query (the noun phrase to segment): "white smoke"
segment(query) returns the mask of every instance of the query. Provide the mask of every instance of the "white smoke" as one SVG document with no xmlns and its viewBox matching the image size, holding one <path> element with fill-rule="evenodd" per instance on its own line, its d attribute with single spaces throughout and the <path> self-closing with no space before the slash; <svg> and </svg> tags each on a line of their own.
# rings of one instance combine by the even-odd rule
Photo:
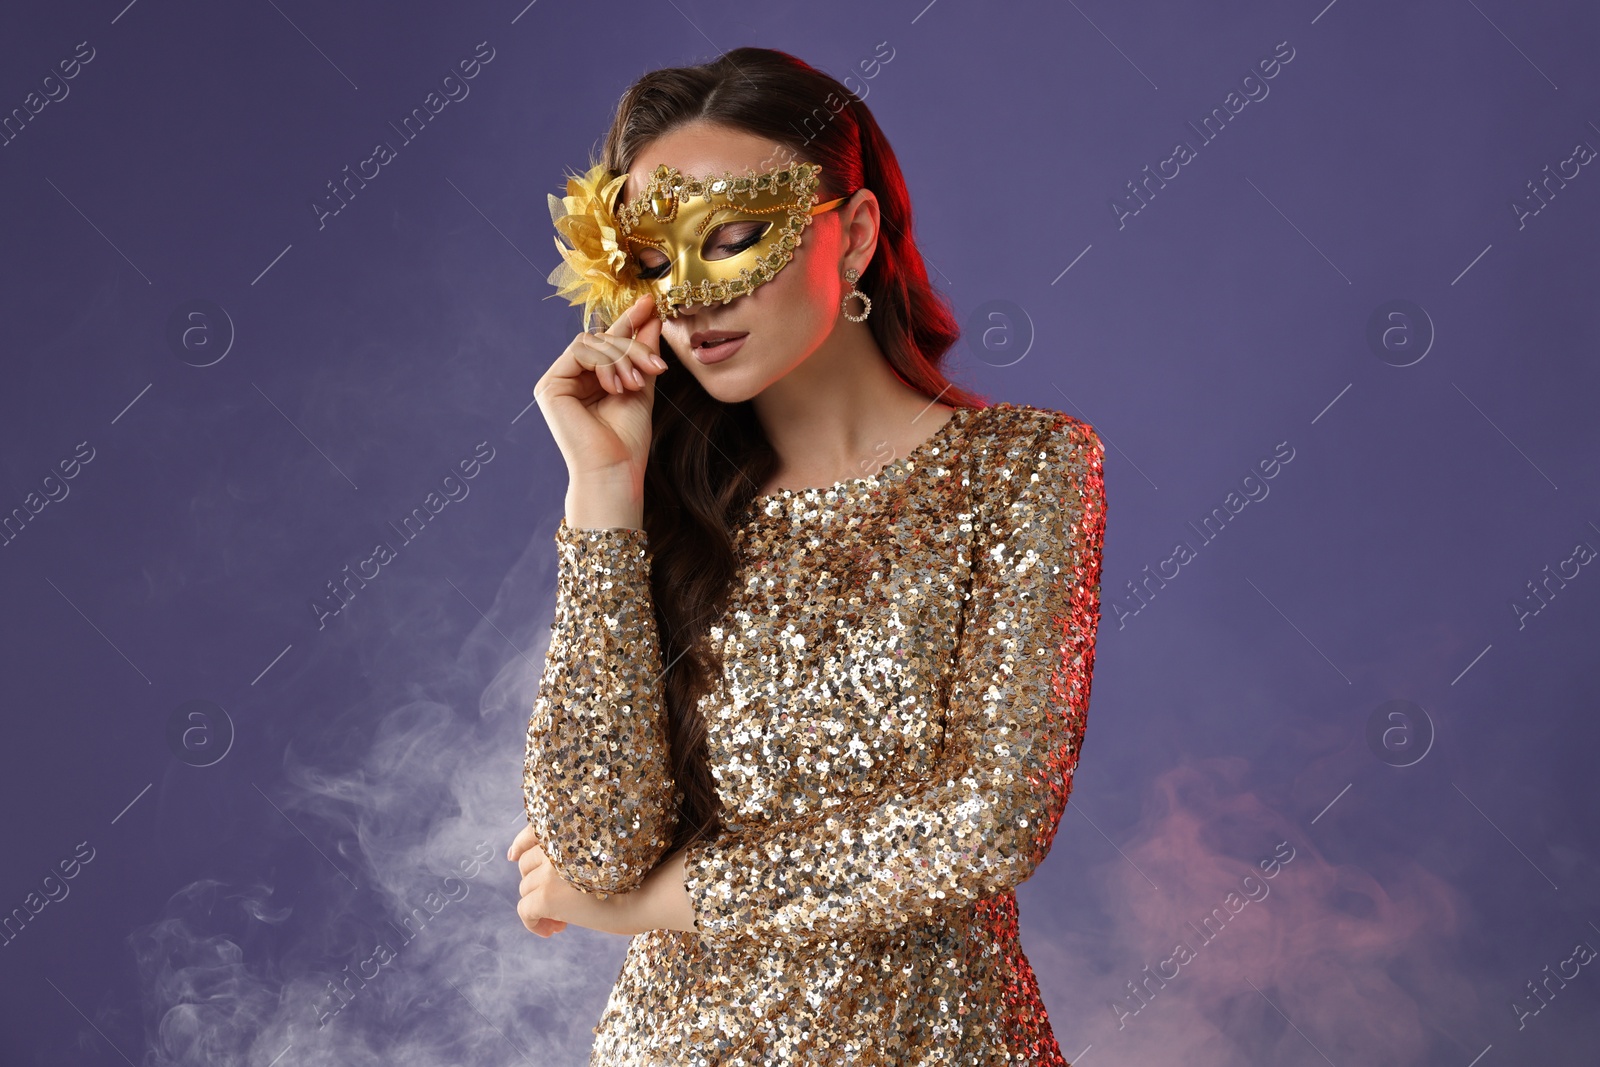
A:
<svg viewBox="0 0 1600 1067">
<path fill-rule="evenodd" d="M 140 1067 L 363 1067 L 432 1067 L 456 1063 L 586 1065 L 595 1025 L 626 949 L 626 940 L 573 927 L 545 940 L 527 931 L 516 915 L 518 871 L 504 856 L 514 834 L 526 824 L 520 794 L 523 733 L 549 634 L 554 561 L 550 529 L 541 528 L 499 589 L 488 616 L 453 653 L 417 666 L 410 681 L 416 692 L 431 692 L 495 670 L 471 715 L 419 696 L 366 723 L 352 710 L 326 729 L 370 736 L 370 744 L 354 766 L 333 766 L 289 750 L 280 782 L 259 783 L 264 792 L 324 855 L 306 852 L 321 891 L 290 907 L 268 881 L 231 885 L 212 878 L 192 882 L 171 895 L 162 918 L 128 937 L 144 998 L 146 1049 Z"/>
</svg>

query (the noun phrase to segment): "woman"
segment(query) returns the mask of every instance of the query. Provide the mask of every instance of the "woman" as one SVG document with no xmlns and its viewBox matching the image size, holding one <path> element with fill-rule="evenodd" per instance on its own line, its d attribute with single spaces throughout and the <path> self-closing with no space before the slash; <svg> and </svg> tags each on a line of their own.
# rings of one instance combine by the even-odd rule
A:
<svg viewBox="0 0 1600 1067">
<path fill-rule="evenodd" d="M 624 95 L 600 162 L 551 203 L 565 262 L 550 279 L 607 328 L 577 335 L 534 390 L 569 470 L 552 638 L 528 733 L 524 791 L 530 823 L 507 853 L 523 873 L 519 917 L 547 938 L 572 923 L 633 938 L 593 1044 L 593 1064 L 1065 1064 L 1019 941 L 1014 890 L 1046 855 L 1068 796 L 1084 730 L 1098 618 L 1104 511 L 1101 445 L 1092 427 L 1054 410 L 982 402 L 947 381 L 939 368 L 958 332 L 913 243 L 910 202 L 893 152 L 866 107 L 832 78 L 781 52 L 741 47 L 706 65 L 648 73 Z"/>
</svg>

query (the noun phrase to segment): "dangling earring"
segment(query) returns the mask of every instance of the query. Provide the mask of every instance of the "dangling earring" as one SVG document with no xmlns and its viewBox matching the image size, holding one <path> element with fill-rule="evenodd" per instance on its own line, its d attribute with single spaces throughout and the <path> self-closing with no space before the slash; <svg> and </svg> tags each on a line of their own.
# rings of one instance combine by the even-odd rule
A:
<svg viewBox="0 0 1600 1067">
<path fill-rule="evenodd" d="M 846 281 L 853 287 L 844 297 L 841 302 L 841 313 L 849 320 L 855 322 L 864 321 L 870 313 L 871 307 L 871 302 L 869 297 L 856 286 L 860 276 L 858 269 L 852 267 L 846 270 L 845 275 Z M 863 311 L 859 316 L 851 314 L 848 308 L 849 302 L 852 297 L 859 298 L 863 303 Z"/>
</svg>

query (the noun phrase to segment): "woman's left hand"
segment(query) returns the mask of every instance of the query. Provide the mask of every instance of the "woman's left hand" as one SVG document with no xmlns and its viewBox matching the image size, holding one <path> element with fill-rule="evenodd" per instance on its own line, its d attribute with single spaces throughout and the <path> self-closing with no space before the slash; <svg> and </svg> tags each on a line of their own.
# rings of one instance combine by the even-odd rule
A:
<svg viewBox="0 0 1600 1067">
<path fill-rule="evenodd" d="M 519 885 L 518 915 L 529 930 L 545 938 L 566 928 L 569 923 L 604 932 L 625 935 L 641 933 L 634 913 L 638 910 L 637 892 L 603 895 L 582 891 L 561 877 L 535 838 L 532 827 L 527 827 L 517 834 L 508 851 L 508 859 L 517 862 L 523 876 Z"/>
</svg>

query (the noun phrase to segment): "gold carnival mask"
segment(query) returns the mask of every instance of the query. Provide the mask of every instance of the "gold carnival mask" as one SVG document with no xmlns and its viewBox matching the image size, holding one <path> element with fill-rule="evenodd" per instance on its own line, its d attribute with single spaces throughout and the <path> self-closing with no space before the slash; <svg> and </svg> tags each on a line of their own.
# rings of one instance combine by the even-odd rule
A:
<svg viewBox="0 0 1600 1067">
<path fill-rule="evenodd" d="M 556 241 L 565 261 L 548 278 L 572 304 L 585 303 L 585 326 L 594 307 L 611 323 L 644 292 L 655 293 L 657 315 L 664 320 L 693 305 L 725 304 L 771 280 L 791 259 L 813 217 L 848 200 L 846 196 L 815 204 L 821 166 L 801 161 L 739 175 L 689 177 L 664 164 L 657 167 L 642 194 L 611 212 L 627 175 L 611 175 L 599 164 L 582 177 L 569 179 L 567 198 L 549 197 L 555 228 L 574 242 L 571 250 Z M 650 248 L 658 254 L 643 260 L 639 254 Z"/>
</svg>

